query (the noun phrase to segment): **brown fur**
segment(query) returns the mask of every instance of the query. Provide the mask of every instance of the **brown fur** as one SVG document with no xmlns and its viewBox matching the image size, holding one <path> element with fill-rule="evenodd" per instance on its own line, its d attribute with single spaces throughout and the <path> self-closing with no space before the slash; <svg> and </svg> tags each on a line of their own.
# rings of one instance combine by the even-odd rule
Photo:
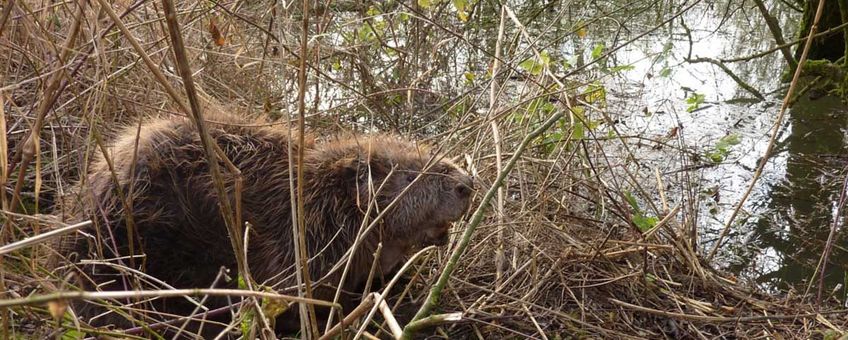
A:
<svg viewBox="0 0 848 340">
<path fill-rule="evenodd" d="M 139 269 L 177 288 L 210 287 L 221 266 L 235 270 L 235 261 L 198 135 L 192 123 L 186 118 L 163 118 L 145 122 L 138 139 L 137 157 L 133 164 L 137 127 L 129 127 L 118 136 L 109 151 L 118 185 L 103 157 L 96 157 L 79 190 L 79 197 L 68 199 L 62 210 L 69 220 L 93 219 L 92 228 L 62 240 L 61 253 L 72 259 L 112 259 L 129 254 L 126 215 L 117 188 L 129 197 L 136 232 L 135 253 L 145 255 Z M 293 150 L 304 147 L 304 201 L 308 251 L 313 258 L 309 266 L 311 278 L 316 280 L 326 275 L 351 246 L 364 220 L 371 221 L 397 197 L 398 202 L 368 235 L 354 254 L 344 290 L 355 292 L 367 278 L 378 242 L 384 243 L 378 269 L 385 274 L 393 270 L 407 253 L 417 246 L 445 243 L 450 222 L 459 219 L 468 208 L 472 183 L 470 177 L 446 160 L 435 163 L 424 173 L 431 154 L 427 148 L 392 137 L 375 135 L 350 137 L 318 144 L 309 139 L 305 145 L 292 145 Z M 248 263 L 254 279 L 259 283 L 281 289 L 295 285 L 288 158 L 288 130 L 284 127 L 246 125 L 252 123 L 230 115 L 218 114 L 207 119 L 228 124 L 209 124 L 210 134 L 229 158 L 243 172 L 242 217 L 253 226 L 248 245 Z M 80 265 L 80 285 L 86 289 L 132 289 L 131 281 L 104 265 Z M 183 315 L 194 308 L 183 299 L 167 299 L 152 306 L 161 311 Z M 104 310 L 79 303 L 74 309 L 86 319 Z M 316 298 L 331 300 L 335 288 L 316 289 Z M 99 325 L 114 323 L 124 328 L 131 323 L 112 317 L 92 324 Z M 340 269 L 324 281 L 330 286 L 338 284 Z M 233 177 L 222 166 L 228 189 L 232 190 Z M 398 195 L 420 173 L 420 177 L 400 199 Z M 366 217 L 367 204 L 373 197 L 376 205 Z"/>
</svg>

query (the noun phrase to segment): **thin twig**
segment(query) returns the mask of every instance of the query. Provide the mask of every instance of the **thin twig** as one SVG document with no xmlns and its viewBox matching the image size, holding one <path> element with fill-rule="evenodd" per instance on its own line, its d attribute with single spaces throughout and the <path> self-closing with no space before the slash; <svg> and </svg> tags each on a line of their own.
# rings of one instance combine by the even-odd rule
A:
<svg viewBox="0 0 848 340">
<path fill-rule="evenodd" d="M 296 222 L 294 226 L 294 234 L 297 269 L 300 279 L 298 283 L 299 293 L 309 299 L 312 295 L 312 286 L 307 259 L 309 258 L 306 237 L 306 227 L 304 201 L 304 167 L 305 125 L 306 105 L 305 100 L 307 73 L 307 60 L 309 55 L 308 42 L 310 7 L 310 0 L 302 0 L 302 9 L 301 44 L 299 59 L 297 103 L 298 107 L 298 138 L 296 180 L 297 192 L 296 201 Z M 308 339 L 316 337 L 320 333 L 314 308 L 310 305 L 301 305 L 300 313 L 303 336 Z"/>
<path fill-rule="evenodd" d="M 66 291 L 40 295 L 35 295 L 22 298 L 6 299 L 0 300 L 0 307 L 25 306 L 37 305 L 53 301 L 68 300 L 122 299 L 127 298 L 141 299 L 146 298 L 160 298 L 209 295 L 214 296 L 234 296 L 260 298 L 275 300 L 308 304 L 340 309 L 341 306 L 328 301 L 304 298 L 260 291 L 251 291 L 239 289 L 218 289 L 200 288 L 198 289 L 153 290 L 111 291 L 100 291 L 96 292 L 82 291 Z"/>
<path fill-rule="evenodd" d="M 41 243 L 47 240 L 50 240 L 75 231 L 81 228 L 91 225 L 92 222 L 90 220 L 59 228 L 45 233 L 40 234 L 21 240 L 0 247 L 0 256 L 22 248 Z"/>
</svg>

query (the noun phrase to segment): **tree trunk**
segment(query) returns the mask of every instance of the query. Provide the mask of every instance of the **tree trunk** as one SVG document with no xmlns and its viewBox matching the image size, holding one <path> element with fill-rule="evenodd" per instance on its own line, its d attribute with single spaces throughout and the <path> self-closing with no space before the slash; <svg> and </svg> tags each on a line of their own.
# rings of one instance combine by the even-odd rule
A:
<svg viewBox="0 0 848 340">
<path fill-rule="evenodd" d="M 846 40 L 848 40 L 848 30 L 843 30 L 843 34 L 831 34 L 813 39 L 808 58 L 810 60 L 827 60 L 835 62 L 846 55 Z M 848 0 L 830 0 L 825 3 L 825 7 L 820 20 L 817 32 L 822 32 L 838 26 L 842 24 L 848 16 Z M 805 37 L 809 34 L 815 15 L 816 10 L 818 6 L 818 0 L 810 0 L 805 3 L 804 14 L 799 33 L 801 37 Z M 800 44 L 796 46 L 795 55 L 796 60 L 800 58 L 804 44 Z"/>
</svg>

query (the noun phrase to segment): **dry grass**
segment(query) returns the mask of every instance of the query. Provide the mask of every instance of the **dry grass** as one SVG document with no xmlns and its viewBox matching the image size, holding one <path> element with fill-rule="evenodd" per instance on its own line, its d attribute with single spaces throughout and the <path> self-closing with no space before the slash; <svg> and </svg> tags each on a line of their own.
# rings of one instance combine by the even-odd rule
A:
<svg viewBox="0 0 848 340">
<path fill-rule="evenodd" d="M 698 242 L 698 174 L 684 172 L 660 178 L 658 170 L 644 166 L 632 151 L 635 139 L 620 137 L 597 91 L 585 91 L 598 77 L 589 68 L 562 78 L 553 67 L 529 74 L 518 65 L 527 58 L 540 58 L 547 42 L 579 36 L 577 24 L 554 29 L 536 19 L 545 8 L 520 8 L 502 12 L 487 2 L 476 2 L 467 10 L 471 21 L 463 23 L 455 6 L 444 1 L 422 9 L 421 1 L 395 2 L 385 7 L 350 2 L 314 3 L 308 27 L 308 58 L 300 65 L 302 15 L 299 4 L 266 1 L 180 2 L 175 5 L 185 47 L 173 48 L 161 2 L 140 0 L 111 2 L 118 22 L 97 2 L 5 1 L 0 12 L 0 106 L 4 124 L 2 171 L 3 226 L 0 236 L 1 333 L 8 337 L 43 337 L 84 330 L 91 334 L 120 335 L 120 330 L 90 330 L 79 320 L 55 321 L 52 315 L 62 315 L 65 298 L 109 298 L 101 293 L 64 293 L 63 278 L 54 278 L 42 260 L 51 249 L 18 246 L 63 225 L 48 215 L 51 207 L 85 171 L 90 155 L 100 152 L 94 140 L 107 140 L 120 126 L 135 124 L 148 115 L 191 115 L 185 81 L 192 78 L 199 96 L 229 105 L 247 114 L 297 120 L 299 107 L 308 127 L 327 136 L 343 131 L 388 131 L 429 141 L 455 157 L 479 178 L 482 187 L 476 203 L 504 172 L 505 186 L 493 189 L 490 202 L 483 202 L 479 222 L 454 268 L 445 278 L 440 301 L 415 329 L 420 333 L 449 338 L 746 338 L 820 338 L 826 334 L 845 336 L 846 312 L 832 309 L 830 300 L 816 307 L 808 296 L 770 296 L 755 292 L 728 275 L 712 270 Z M 379 336 L 398 335 L 398 328 L 384 322 L 393 313 L 404 327 L 437 281 L 451 255 L 450 248 L 421 253 L 396 284 L 367 299 L 389 299 L 347 319 L 355 325 L 383 313 L 359 332 Z M 136 299 L 187 293 L 198 296 L 233 293 L 224 291 L 172 291 L 154 285 L 143 293 L 124 292 Z M 516 155 L 520 141 L 555 113 L 564 116 Z M 632 220 L 636 211 L 627 199 L 634 196 L 642 214 L 659 218 L 655 228 L 643 232 Z M 691 165 L 681 142 L 672 138 L 665 143 L 680 148 L 680 156 L 669 160 L 684 168 Z M 468 223 L 457 224 L 451 249 L 462 243 Z M 265 336 L 261 319 L 246 326 L 255 336 Z M 241 296 L 288 298 L 255 291 Z M 298 73 L 306 69 L 305 86 L 299 86 Z M 554 6 L 555 16 L 565 18 L 566 9 Z M 515 167 L 508 172 L 507 160 L 515 156 Z M 567 17 L 572 23 L 594 19 Z M 128 332 L 141 337 L 141 327 Z"/>
</svg>

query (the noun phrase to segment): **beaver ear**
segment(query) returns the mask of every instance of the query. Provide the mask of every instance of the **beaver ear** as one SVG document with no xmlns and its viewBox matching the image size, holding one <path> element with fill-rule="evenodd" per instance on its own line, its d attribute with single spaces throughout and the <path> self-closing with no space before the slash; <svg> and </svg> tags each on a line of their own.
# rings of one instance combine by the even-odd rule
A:
<svg viewBox="0 0 848 340">
<path fill-rule="evenodd" d="M 351 157 L 346 157 L 336 161 L 333 165 L 333 169 L 335 170 L 336 174 L 339 178 L 350 179 L 356 176 L 359 171 L 360 165 L 358 159 Z"/>
<path fill-rule="evenodd" d="M 336 170 L 338 177 L 346 179 L 353 179 L 358 177 L 358 179 L 366 179 L 369 173 L 369 169 L 372 177 L 379 177 L 384 176 L 387 172 L 386 168 L 382 163 L 372 159 L 368 161 L 355 157 L 346 157 L 335 162 L 334 167 Z"/>
</svg>

